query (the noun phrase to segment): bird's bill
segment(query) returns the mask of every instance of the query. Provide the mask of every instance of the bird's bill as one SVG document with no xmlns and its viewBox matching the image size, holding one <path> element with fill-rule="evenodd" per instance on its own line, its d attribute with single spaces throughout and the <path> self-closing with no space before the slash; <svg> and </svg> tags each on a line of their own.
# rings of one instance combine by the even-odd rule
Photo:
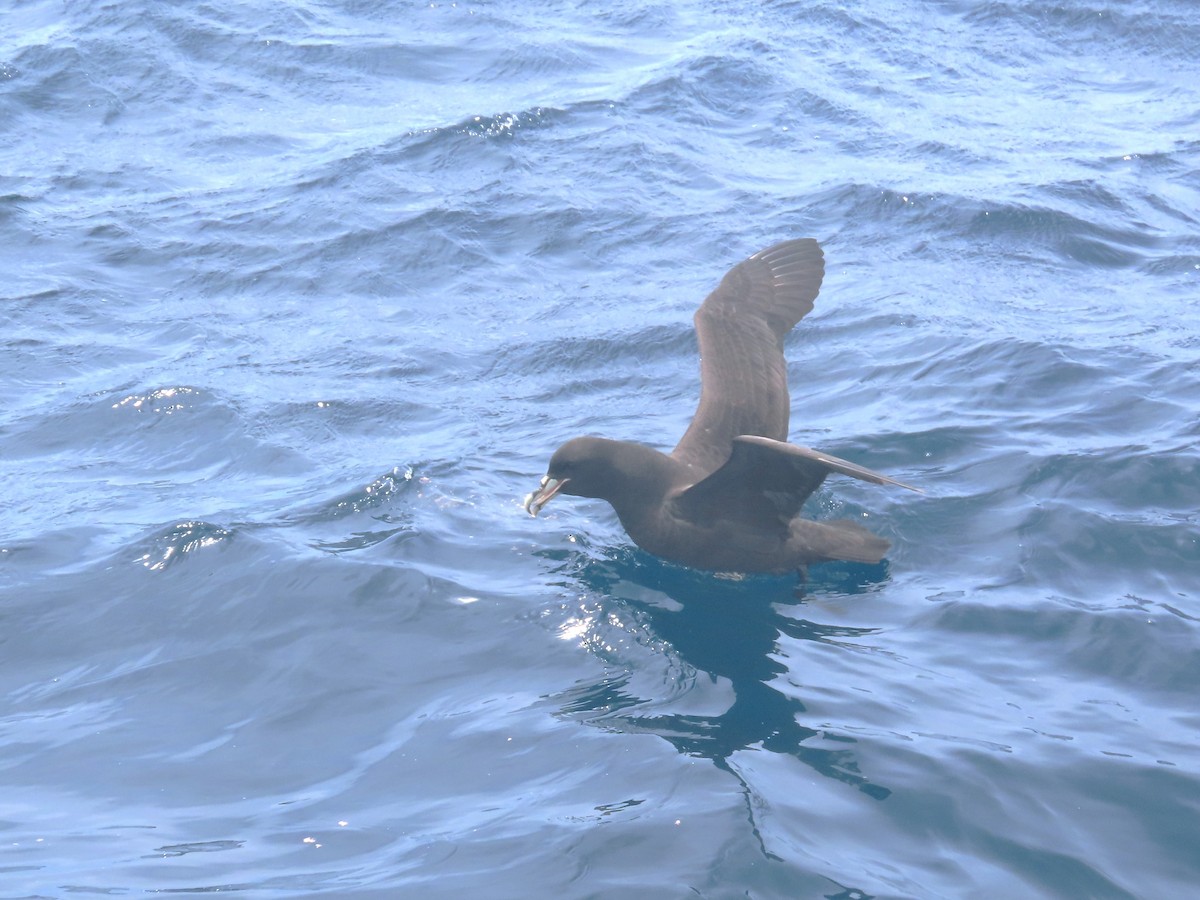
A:
<svg viewBox="0 0 1200 900">
<path fill-rule="evenodd" d="M 532 517 L 536 517 L 544 505 L 560 492 L 569 479 L 555 479 L 546 474 L 541 480 L 539 488 L 527 495 L 524 501 L 524 508 Z"/>
</svg>

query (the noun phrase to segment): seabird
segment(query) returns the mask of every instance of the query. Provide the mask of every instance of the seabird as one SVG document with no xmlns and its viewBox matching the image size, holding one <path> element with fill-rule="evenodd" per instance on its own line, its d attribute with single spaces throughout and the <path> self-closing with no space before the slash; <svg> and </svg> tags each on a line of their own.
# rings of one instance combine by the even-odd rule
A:
<svg viewBox="0 0 1200 900">
<path fill-rule="evenodd" d="M 606 500 L 612 505 L 628 535 L 641 548 L 661 558 L 699 569 L 726 572 L 788 572 L 828 559 L 878 563 L 891 545 L 850 520 L 814 521 L 798 517 L 803 503 L 832 471 L 878 484 L 921 490 L 832 455 L 787 442 L 790 407 L 783 344 L 784 336 L 811 310 L 824 276 L 824 256 L 816 239 L 788 240 L 752 255 L 729 271 L 693 317 L 701 355 L 701 391 L 698 409 L 686 433 L 669 455 L 639 443 L 590 436 L 571 439 L 554 453 L 539 487 L 525 498 L 524 507 L 533 517 L 558 493 Z"/>
</svg>

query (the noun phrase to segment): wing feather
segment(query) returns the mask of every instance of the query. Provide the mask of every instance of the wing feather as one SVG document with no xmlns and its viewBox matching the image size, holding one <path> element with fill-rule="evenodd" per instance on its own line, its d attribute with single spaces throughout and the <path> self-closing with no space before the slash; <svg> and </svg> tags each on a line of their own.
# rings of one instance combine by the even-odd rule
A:
<svg viewBox="0 0 1200 900">
<path fill-rule="evenodd" d="M 759 436 L 739 436 L 733 441 L 730 459 L 711 475 L 679 493 L 672 501 L 683 516 L 696 521 L 727 519 L 760 528 L 766 523 L 783 527 L 799 513 L 804 503 L 830 473 L 839 473 L 877 484 L 896 486 L 919 492 L 917 488 L 872 470 L 824 452 Z"/>
<path fill-rule="evenodd" d="M 783 242 L 749 257 L 730 270 L 698 310 L 694 320 L 701 354 L 701 395 L 696 415 L 671 456 L 690 467 L 698 479 L 717 471 L 730 456 L 733 439 L 739 435 L 758 435 L 782 441 L 787 439 L 790 408 L 783 337 L 811 310 L 824 276 L 823 254 L 817 240 L 806 238 Z"/>
</svg>

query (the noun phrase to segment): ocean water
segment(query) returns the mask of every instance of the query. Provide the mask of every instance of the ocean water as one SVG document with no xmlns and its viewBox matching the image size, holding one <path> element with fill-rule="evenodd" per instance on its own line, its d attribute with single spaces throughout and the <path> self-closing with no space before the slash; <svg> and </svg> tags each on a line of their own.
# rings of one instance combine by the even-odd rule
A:
<svg viewBox="0 0 1200 900">
<path fill-rule="evenodd" d="M 1191 896 L 1200 880 L 1200 50 L 1200 24 L 1191 0 L 1078 0 L 535 2 L 127 2 L 13 0 L 0 39 L 0 899 L 224 892 L 247 897 L 1159 898 Z M 605 504 L 560 497 L 535 521 L 520 508 L 560 441 L 587 432 L 671 447 L 689 423 L 699 386 L 691 313 L 730 265 L 777 241 L 802 235 L 823 242 L 828 273 L 815 309 L 788 339 L 794 438 L 922 486 L 923 496 L 831 477 L 809 504 L 813 518 L 856 517 L 894 543 L 884 564 L 813 566 L 802 598 L 792 578 L 728 578 L 672 567 L 633 547 Z"/>
</svg>

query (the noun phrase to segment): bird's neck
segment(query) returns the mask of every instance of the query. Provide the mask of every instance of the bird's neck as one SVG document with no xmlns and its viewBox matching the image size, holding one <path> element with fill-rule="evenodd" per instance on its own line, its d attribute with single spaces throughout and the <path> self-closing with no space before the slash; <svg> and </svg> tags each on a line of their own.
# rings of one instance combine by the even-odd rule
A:
<svg viewBox="0 0 1200 900">
<path fill-rule="evenodd" d="M 666 495 L 688 480 L 688 468 L 665 454 L 645 445 L 622 441 L 616 448 L 612 461 L 619 489 L 607 498 L 625 524 L 659 507 Z"/>
</svg>

